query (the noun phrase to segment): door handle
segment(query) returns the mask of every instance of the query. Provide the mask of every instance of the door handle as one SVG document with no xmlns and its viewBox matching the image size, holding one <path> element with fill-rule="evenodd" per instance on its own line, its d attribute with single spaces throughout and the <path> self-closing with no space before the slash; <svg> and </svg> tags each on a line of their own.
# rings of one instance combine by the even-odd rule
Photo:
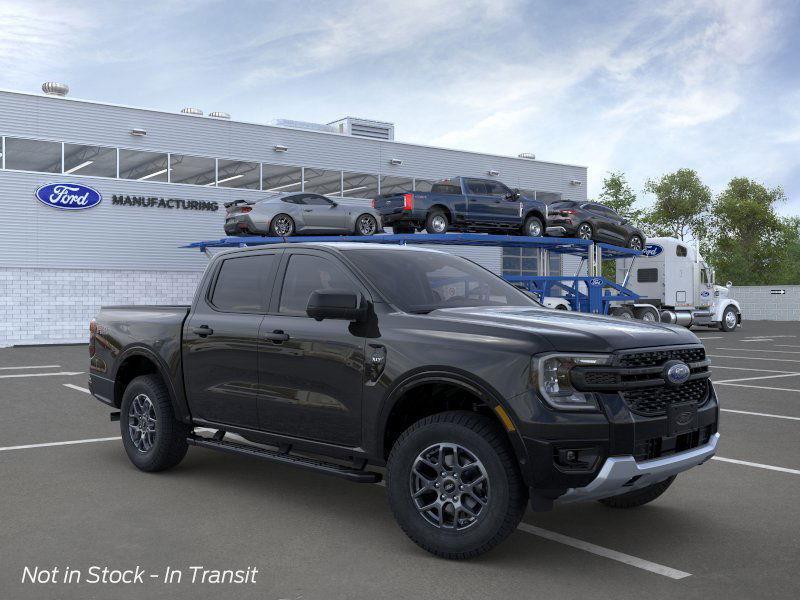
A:
<svg viewBox="0 0 800 600">
<path fill-rule="evenodd" d="M 264 334 L 264 338 L 271 341 L 276 344 L 281 343 L 290 339 L 290 336 L 281 330 L 275 330 L 271 333 Z"/>
<path fill-rule="evenodd" d="M 206 337 L 213 334 L 213 330 L 207 325 L 203 325 L 192 329 L 193 333 L 194 333 L 201 337 Z"/>
<path fill-rule="evenodd" d="M 313 209 L 303 209 L 303 212 L 313 212 Z"/>
</svg>

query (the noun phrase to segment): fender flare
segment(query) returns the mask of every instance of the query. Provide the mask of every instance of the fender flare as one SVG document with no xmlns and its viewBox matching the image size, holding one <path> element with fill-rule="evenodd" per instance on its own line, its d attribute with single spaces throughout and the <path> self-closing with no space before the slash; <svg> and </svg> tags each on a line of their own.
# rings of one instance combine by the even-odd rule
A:
<svg viewBox="0 0 800 600">
<path fill-rule="evenodd" d="M 451 383 L 476 396 L 495 413 L 495 418 L 500 419 L 496 412 L 496 407 L 501 407 L 508 416 L 514 427 L 513 432 L 503 427 L 519 463 L 523 467 L 527 462 L 527 452 L 523 441 L 513 412 L 503 398 L 491 385 L 467 372 L 448 367 L 438 366 L 418 369 L 401 376 L 387 394 L 377 418 L 378 425 L 374 441 L 376 449 L 380 455 L 384 456 L 384 443 L 389 416 L 401 396 L 413 388 L 429 383 Z"/>
<path fill-rule="evenodd" d="M 114 382 L 114 390 L 115 402 L 117 395 L 117 374 L 122 364 L 128 359 L 134 357 L 142 357 L 154 364 L 157 372 L 164 382 L 168 390 L 175 414 L 176 418 L 181 421 L 187 423 L 191 423 L 191 415 L 183 393 L 183 385 L 180 391 L 176 390 L 173 379 L 170 375 L 170 370 L 168 366 L 158 354 L 148 347 L 139 345 L 134 345 L 128 347 L 119 354 L 116 358 L 112 379 Z"/>
<path fill-rule="evenodd" d="M 737 313 L 737 314 L 741 315 L 741 309 L 739 303 L 734 299 L 728 298 L 717 306 L 714 313 L 714 322 L 721 322 L 724 312 L 728 307 L 733 306 Z"/>
</svg>

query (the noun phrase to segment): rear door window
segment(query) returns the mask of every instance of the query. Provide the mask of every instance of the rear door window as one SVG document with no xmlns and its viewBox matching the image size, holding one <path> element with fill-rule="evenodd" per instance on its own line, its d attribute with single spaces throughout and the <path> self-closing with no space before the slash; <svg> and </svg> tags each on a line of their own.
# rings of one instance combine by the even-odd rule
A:
<svg viewBox="0 0 800 600">
<path fill-rule="evenodd" d="M 210 299 L 211 304 L 217 309 L 224 312 L 245 313 L 264 313 L 268 304 L 269 287 L 273 280 L 278 258 L 278 254 L 256 254 L 258 255 L 235 257 L 223 260 L 217 275 Z"/>
</svg>

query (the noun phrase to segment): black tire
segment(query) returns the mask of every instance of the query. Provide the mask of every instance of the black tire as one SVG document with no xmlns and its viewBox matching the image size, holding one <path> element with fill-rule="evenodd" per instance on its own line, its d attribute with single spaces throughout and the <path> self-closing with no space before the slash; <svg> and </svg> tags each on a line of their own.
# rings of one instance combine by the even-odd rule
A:
<svg viewBox="0 0 800 600">
<path fill-rule="evenodd" d="M 145 375 L 133 379 L 126 388 L 121 405 L 120 428 L 124 447 L 131 462 L 142 471 L 153 472 L 165 470 L 175 466 L 183 460 L 188 448 L 187 437 L 192 429 L 189 425 L 179 422 L 175 417 L 169 393 L 162 379 L 157 375 Z M 137 398 L 141 402 L 141 397 L 145 397 L 149 400 L 155 420 L 153 427 L 152 444 L 149 448 L 143 449 L 147 444 L 139 443 L 139 448 L 130 428 L 134 420 L 132 416 L 132 406 Z"/>
<path fill-rule="evenodd" d="M 635 318 L 642 321 L 656 323 L 660 322 L 660 315 L 658 311 L 655 307 L 650 308 L 648 307 L 641 307 L 637 308 L 634 308 L 634 314 Z"/>
<path fill-rule="evenodd" d="M 719 325 L 719 329 L 724 332 L 732 332 L 737 328 L 738 324 L 738 313 L 732 306 L 728 306 L 723 312 L 722 319 Z M 734 315 L 731 317 L 730 315 Z"/>
<path fill-rule="evenodd" d="M 635 508 L 651 502 L 661 496 L 670 486 L 677 476 L 673 476 L 663 481 L 644 488 L 616 496 L 599 500 L 600 503 L 613 508 Z"/>
<path fill-rule="evenodd" d="M 616 307 L 611 309 L 610 316 L 630 320 L 634 319 L 634 312 L 628 307 Z"/>
<path fill-rule="evenodd" d="M 270 236 L 275 237 L 289 237 L 293 235 L 295 231 L 295 225 L 294 221 L 290 216 L 283 213 L 280 213 L 271 219 L 269 230 Z M 288 231 L 284 231 L 282 228 L 282 223 L 287 219 L 286 223 L 288 227 Z"/>
<path fill-rule="evenodd" d="M 425 228 L 428 233 L 433 234 L 439 234 L 446 233 L 449 225 L 449 220 L 445 212 L 440 209 L 434 209 L 429 211 L 426 220 Z M 441 224 L 443 219 L 444 224 L 443 229 Z"/>
<path fill-rule="evenodd" d="M 527 217 L 521 231 L 521 235 L 532 237 L 541 237 L 545 235 L 545 230 L 543 222 L 539 217 L 531 215 L 532 216 Z"/>
<path fill-rule="evenodd" d="M 437 414 L 418 421 L 403 433 L 394 445 L 389 456 L 387 485 L 389 504 L 396 520 L 408 537 L 419 546 L 432 554 L 449 559 L 467 559 L 483 554 L 504 540 L 517 527 L 526 509 L 528 492 L 505 434 L 494 421 L 484 416 L 464 411 L 451 411 Z M 428 520 L 418 508 L 412 495 L 414 466 L 421 453 L 440 444 L 457 444 L 478 459 L 486 477 L 486 503 L 479 507 L 476 503 L 471 507 L 479 512 L 472 523 L 461 528 L 442 528 Z M 465 493 L 461 493 L 452 487 L 450 493 L 461 502 L 475 502 Z M 466 467 L 462 472 L 461 481 L 469 482 Z M 453 481 L 449 480 L 442 483 L 440 491 L 444 491 Z M 438 492 L 433 491 L 434 501 L 438 496 Z M 439 478 L 438 467 L 434 476 Z M 457 472 L 451 469 L 442 472 Z"/>
<path fill-rule="evenodd" d="M 587 222 L 582 222 L 584 223 L 580 223 L 576 229 L 575 237 L 581 239 L 594 239 L 594 230 L 591 224 Z"/>
<path fill-rule="evenodd" d="M 364 214 L 358 216 L 355 222 L 355 235 L 360 236 L 370 236 L 375 235 L 378 231 L 378 223 L 374 216 L 365 212 Z M 368 221 L 371 227 L 367 228 L 366 224 L 362 221 Z"/>
<path fill-rule="evenodd" d="M 644 240 L 638 235 L 633 235 L 628 239 L 627 247 L 633 249 L 641 251 L 644 247 Z"/>
<path fill-rule="evenodd" d="M 394 234 L 411 234 L 415 233 L 415 227 L 412 225 L 401 225 L 397 224 L 392 226 L 392 230 Z"/>
</svg>

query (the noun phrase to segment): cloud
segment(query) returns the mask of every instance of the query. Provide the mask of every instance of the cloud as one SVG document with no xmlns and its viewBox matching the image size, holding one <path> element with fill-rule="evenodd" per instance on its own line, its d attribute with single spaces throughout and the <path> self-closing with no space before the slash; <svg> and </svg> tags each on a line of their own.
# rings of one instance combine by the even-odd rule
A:
<svg viewBox="0 0 800 600">
<path fill-rule="evenodd" d="M 36 75 L 43 77 L 45 73 L 53 72 L 60 73 L 70 62 L 70 55 L 81 47 L 87 33 L 91 28 L 91 21 L 81 8 L 71 4 L 55 2 L 34 2 L 23 0 L 0 0 L 0 77 L 14 88 L 13 82 Z"/>
</svg>

